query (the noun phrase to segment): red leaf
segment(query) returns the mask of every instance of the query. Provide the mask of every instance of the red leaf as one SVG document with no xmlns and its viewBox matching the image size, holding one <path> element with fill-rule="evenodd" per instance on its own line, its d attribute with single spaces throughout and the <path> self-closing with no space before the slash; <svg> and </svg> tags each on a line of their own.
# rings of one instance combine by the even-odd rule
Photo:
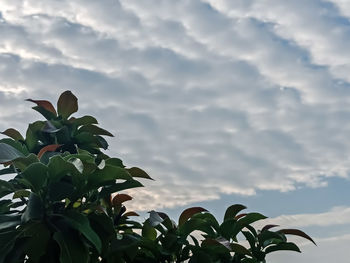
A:
<svg viewBox="0 0 350 263">
<path fill-rule="evenodd" d="M 266 231 L 274 227 L 278 227 L 280 225 L 276 225 L 270 224 L 269 225 L 265 225 L 261 230 L 261 232 Z"/>
<path fill-rule="evenodd" d="M 25 101 L 29 101 L 35 103 L 40 107 L 44 108 L 46 110 L 51 112 L 57 116 L 56 110 L 55 109 L 52 104 L 48 101 L 44 100 L 36 100 L 28 99 Z"/>
<path fill-rule="evenodd" d="M 131 200 L 132 200 L 132 197 L 126 194 L 118 194 L 113 197 L 113 201 L 112 202 L 114 206 L 119 205 L 120 205 L 124 202 Z"/>
<path fill-rule="evenodd" d="M 48 145 L 44 147 L 39 151 L 38 155 L 38 159 L 40 159 L 45 152 L 49 151 L 53 152 L 57 150 L 57 148 L 61 147 L 63 145 L 61 144 L 54 144 L 52 145 Z"/>
<path fill-rule="evenodd" d="M 238 215 L 235 217 L 235 220 L 237 220 L 247 215 L 247 213 L 243 213 Z"/>
<path fill-rule="evenodd" d="M 308 235 L 302 231 L 297 229 L 284 229 L 277 231 L 280 232 L 284 234 L 294 235 L 302 237 L 306 239 L 307 239 L 313 243 L 317 246 L 313 239 Z"/>
<path fill-rule="evenodd" d="M 202 212 L 207 212 L 207 210 L 201 207 L 194 207 L 186 209 L 181 213 L 181 214 L 179 218 L 179 224 L 177 225 L 181 226 L 183 224 L 190 218 L 195 214 Z"/>
</svg>

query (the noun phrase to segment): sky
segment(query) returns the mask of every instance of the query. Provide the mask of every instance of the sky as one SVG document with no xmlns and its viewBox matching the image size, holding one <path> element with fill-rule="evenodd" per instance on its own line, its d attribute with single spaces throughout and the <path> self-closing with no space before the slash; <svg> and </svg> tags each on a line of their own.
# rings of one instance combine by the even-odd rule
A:
<svg viewBox="0 0 350 263">
<path fill-rule="evenodd" d="M 127 207 L 139 211 L 162 210 L 176 219 L 184 208 L 203 205 L 220 219 L 229 205 L 239 203 L 247 205 L 250 211 L 258 211 L 269 217 L 271 222 L 287 227 L 302 229 L 314 238 L 319 246 L 297 239 L 303 254 L 283 252 L 269 257 L 269 262 L 333 262 L 348 263 L 348 246 L 350 239 L 350 139 L 350 0 L 298 0 L 288 1 L 266 0 L 52 0 L 0 0 L 0 131 L 12 127 L 24 132 L 29 122 L 36 120 L 39 116 L 24 99 L 47 99 L 55 103 L 60 93 L 70 89 L 79 99 L 79 116 L 87 114 L 96 116 L 102 126 L 117 136 L 111 139 L 108 154 L 122 159 L 127 166 L 140 166 L 154 178 L 155 182 L 144 182 L 146 187 L 131 192 L 134 198 Z"/>
</svg>

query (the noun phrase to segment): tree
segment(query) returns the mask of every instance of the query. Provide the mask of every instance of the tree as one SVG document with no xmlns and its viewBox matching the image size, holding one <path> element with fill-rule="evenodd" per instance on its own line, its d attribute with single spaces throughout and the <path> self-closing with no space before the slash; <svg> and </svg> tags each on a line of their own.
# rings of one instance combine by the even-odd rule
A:
<svg viewBox="0 0 350 263">
<path fill-rule="evenodd" d="M 231 205 L 226 211 L 223 222 L 219 223 L 215 217 L 205 209 L 200 207 L 188 208 L 182 212 L 177 223 L 162 212 L 151 211 L 148 219 L 143 223 L 130 219 L 138 214 L 127 210 L 123 203 L 133 198 L 121 191 L 143 186 L 136 178 L 152 179 L 145 171 L 136 167 L 127 168 L 120 159 L 108 156 L 103 151 L 109 147 L 103 136 L 114 136 L 100 127 L 93 116 L 71 117 L 78 109 L 78 99 L 69 91 L 65 91 L 60 96 L 57 103 L 57 111 L 49 101 L 27 99 L 37 105 L 32 108 L 42 114 L 46 120 L 30 123 L 24 137 L 12 127 L 1 133 L 9 138 L 0 139 L 0 163 L 4 165 L 0 175 L 13 175 L 12 179 L 0 180 L 0 263 L 17 262 L 59 262 L 63 263 L 88 262 L 185 262 L 236 262 L 251 263 L 266 262 L 266 255 L 278 250 L 290 250 L 300 252 L 296 244 L 287 241 L 286 235 L 297 235 L 314 242 L 306 233 L 295 229 L 283 229 L 271 231 L 277 225 L 267 225 L 260 230 L 253 228 L 252 223 L 267 218 L 259 213 L 241 213 L 246 207 L 239 204 Z M 245 248 L 240 241 L 240 236 L 245 238 L 249 245 Z M 198 238 L 198 230 L 202 235 Z"/>
</svg>

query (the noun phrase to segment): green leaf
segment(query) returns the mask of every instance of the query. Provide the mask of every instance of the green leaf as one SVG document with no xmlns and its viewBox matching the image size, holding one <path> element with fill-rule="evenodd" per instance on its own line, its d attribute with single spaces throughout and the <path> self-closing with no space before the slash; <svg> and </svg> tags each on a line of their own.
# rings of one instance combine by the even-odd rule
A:
<svg viewBox="0 0 350 263">
<path fill-rule="evenodd" d="M 83 173 L 84 167 L 84 165 L 82 161 L 78 158 L 72 157 L 73 158 L 69 158 L 68 161 L 69 162 L 73 164 L 77 170 L 81 173 Z"/>
<path fill-rule="evenodd" d="M 33 163 L 26 169 L 22 173 L 22 177 L 30 183 L 34 192 L 39 192 L 41 188 L 42 189 L 46 182 L 48 178 L 48 167 L 45 165 L 41 163 Z"/>
<path fill-rule="evenodd" d="M 31 225 L 23 231 L 24 236 L 28 237 L 29 239 L 25 246 L 24 250 L 27 254 L 29 256 L 30 260 L 34 262 L 38 262 L 41 256 L 48 252 L 46 250 L 50 236 L 50 232 L 47 227 L 43 224 L 41 223 L 37 223 L 39 224 L 33 224 Z"/>
<path fill-rule="evenodd" d="M 182 235 L 186 237 L 192 232 L 197 230 L 202 231 L 212 237 L 216 235 L 213 229 L 210 224 L 206 221 L 202 219 L 195 218 L 191 218 L 190 220 L 185 222 L 183 225 L 179 226 L 179 230 Z"/>
<path fill-rule="evenodd" d="M 94 137 L 96 138 L 97 143 L 99 147 L 105 150 L 107 150 L 109 145 L 108 144 L 106 140 L 101 136 L 96 135 L 98 136 Z"/>
<path fill-rule="evenodd" d="M 0 170 L 0 175 L 11 174 L 16 173 L 16 171 L 14 167 L 13 166 L 12 164 L 10 167 L 6 168 Z"/>
<path fill-rule="evenodd" d="M 3 214 L 5 215 L 0 215 L 0 231 L 2 231 L 8 228 L 12 228 L 20 224 L 21 222 L 21 217 L 20 215 L 8 214 Z"/>
<path fill-rule="evenodd" d="M 49 179 L 50 183 L 56 182 L 60 180 L 63 177 L 69 174 L 71 175 L 78 174 L 79 174 L 79 172 L 73 164 L 63 159 L 61 155 L 57 155 L 51 158 L 50 159 L 48 165 L 49 175 Z M 67 156 L 67 159 L 72 158 L 71 156 Z"/>
<path fill-rule="evenodd" d="M 11 128 L 8 129 L 3 132 L 0 132 L 3 134 L 17 141 L 21 140 L 24 141 L 24 139 L 22 135 L 21 136 L 20 132 L 15 129 Z"/>
<path fill-rule="evenodd" d="M 239 220 L 238 219 L 238 223 L 242 226 L 249 225 L 257 221 L 264 219 L 268 218 L 267 217 L 259 213 L 249 213 Z"/>
<path fill-rule="evenodd" d="M 179 226 L 183 225 L 186 221 L 194 215 L 198 213 L 205 212 L 207 212 L 207 210 L 201 207 L 194 207 L 186 209 L 181 213 L 181 214 L 179 218 L 178 224 Z"/>
<path fill-rule="evenodd" d="M 59 201 L 64 199 L 67 198 L 70 200 L 72 200 L 74 195 L 76 191 L 75 187 L 70 183 L 64 182 L 55 182 L 48 185 L 48 195 L 50 199 L 50 201 Z"/>
<path fill-rule="evenodd" d="M 125 166 L 123 164 L 122 160 L 118 158 L 109 158 L 105 160 L 105 164 L 108 165 L 115 166 L 123 168 L 125 168 Z"/>
<path fill-rule="evenodd" d="M 0 235 L 0 245 L 1 243 L 0 250 L 0 263 L 8 263 L 8 261 L 6 259 L 7 255 L 12 251 L 15 244 L 15 242 L 19 235 L 17 232 L 13 231 L 8 231 L 6 232 L 1 232 Z"/>
<path fill-rule="evenodd" d="M 17 158 L 25 156 L 19 151 L 13 147 L 5 143 L 0 143 L 0 163 L 6 163 L 14 160 Z"/>
<path fill-rule="evenodd" d="M 145 221 L 143 225 L 142 232 L 142 236 L 149 239 L 155 241 L 157 237 L 157 233 L 156 229 L 152 226 L 151 225 L 149 221 L 149 219 Z"/>
<path fill-rule="evenodd" d="M 13 163 L 14 163 L 15 167 L 19 169 L 20 171 L 24 171 L 28 166 L 34 163 L 35 163 L 39 162 L 38 157 L 34 154 L 29 154 L 28 156 L 24 157 L 17 158 Z"/>
<path fill-rule="evenodd" d="M 29 197 L 31 192 L 27 190 L 17 190 L 14 194 L 12 198 L 14 199 L 19 198 Z"/>
<path fill-rule="evenodd" d="M 12 184 L 11 184 L 8 182 L 4 180 L 0 180 L 0 198 L 1 198 L 13 192 L 13 188 Z"/>
<path fill-rule="evenodd" d="M 94 189 L 103 186 L 107 184 L 114 183 L 116 179 L 128 180 L 132 180 L 132 178 L 125 169 L 119 167 L 106 165 L 102 170 L 97 170 L 93 173 L 88 175 L 88 189 Z"/>
<path fill-rule="evenodd" d="M 300 248 L 299 250 L 298 246 L 293 243 L 285 242 L 287 243 L 280 243 L 276 245 L 270 246 L 265 249 L 265 252 L 266 254 L 277 251 L 287 251 L 285 250 L 291 251 L 295 251 L 301 253 Z"/>
<path fill-rule="evenodd" d="M 101 252 L 102 246 L 101 241 L 97 234 L 91 229 L 88 218 L 80 213 L 71 211 L 64 216 L 65 220 L 69 223 L 72 228 L 74 228 L 83 234 L 95 247 L 100 254 Z"/>
<path fill-rule="evenodd" d="M 26 139 L 25 141 L 29 151 L 31 152 L 35 152 L 36 149 L 40 147 L 39 142 L 41 131 L 41 130 L 45 124 L 45 122 L 41 121 L 36 121 L 36 122 L 29 124 L 26 134 Z"/>
<path fill-rule="evenodd" d="M 234 252 L 238 254 L 247 255 L 251 255 L 251 253 L 248 249 L 241 245 L 236 243 L 231 243 L 230 245 L 232 253 L 233 252 Z"/>
<path fill-rule="evenodd" d="M 133 167 L 131 168 L 126 168 L 126 169 L 130 174 L 133 177 L 143 178 L 153 180 L 145 171 L 137 167 Z"/>
<path fill-rule="evenodd" d="M 122 183 L 117 183 L 111 186 L 107 186 L 102 189 L 100 193 L 100 197 L 102 198 L 114 193 L 124 190 L 139 187 L 143 187 L 143 185 L 139 182 L 135 180 L 128 180 Z"/>
<path fill-rule="evenodd" d="M 94 124 L 98 124 L 97 120 L 94 117 L 88 115 L 78 118 L 74 118 L 70 119 L 70 123 L 71 122 L 78 127 L 82 125 Z"/>
<path fill-rule="evenodd" d="M 238 213 L 243 210 L 247 208 L 243 205 L 239 204 L 234 204 L 227 208 L 224 216 L 224 221 L 228 220 L 229 219 L 235 218 Z"/>
<path fill-rule="evenodd" d="M 89 252 L 88 250 L 82 241 L 81 241 L 77 235 L 71 233 L 61 232 L 55 232 L 54 236 L 53 234 L 53 239 L 57 242 L 60 248 L 60 253 L 59 262 L 62 263 L 77 263 L 75 262 L 87 263 L 89 260 L 89 255 L 88 257 Z"/>
<path fill-rule="evenodd" d="M 57 110 L 59 115 L 63 117 L 62 118 L 66 119 L 72 114 L 78 111 L 78 100 L 76 96 L 74 96 L 72 92 L 68 90 L 68 91 L 63 92 L 60 96 L 57 103 Z"/>
<path fill-rule="evenodd" d="M 44 211 L 43 205 L 40 197 L 36 194 L 32 192 L 30 195 L 27 207 L 26 207 L 25 211 L 22 215 L 21 220 L 25 223 L 31 220 L 40 219 L 43 217 Z"/>
<path fill-rule="evenodd" d="M 155 211 L 153 210 L 149 212 L 150 214 L 149 221 L 148 221 L 151 226 L 154 227 L 162 223 L 165 220 Z"/>
<path fill-rule="evenodd" d="M 89 125 L 85 125 L 80 128 L 79 128 L 78 132 L 80 133 L 83 132 L 87 132 L 96 135 L 104 135 L 112 137 L 115 137 L 110 132 L 97 126 L 92 124 L 87 124 Z"/>
</svg>

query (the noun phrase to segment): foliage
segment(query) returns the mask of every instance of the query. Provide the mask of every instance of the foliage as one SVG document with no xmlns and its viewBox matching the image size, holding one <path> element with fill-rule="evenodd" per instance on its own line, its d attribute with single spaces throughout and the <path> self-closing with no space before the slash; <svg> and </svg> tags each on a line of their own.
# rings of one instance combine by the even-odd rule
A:
<svg viewBox="0 0 350 263">
<path fill-rule="evenodd" d="M 0 162 L 6 167 L 0 171 L 0 176 L 13 174 L 13 178 L 8 180 L 0 180 L 0 262 L 53 262 L 69 263 L 78 262 L 185 262 L 235 262 L 252 263 L 265 262 L 266 255 L 277 250 L 290 250 L 300 252 L 299 248 L 293 243 L 287 241 L 286 235 L 297 235 L 313 241 L 310 237 L 300 230 L 293 229 L 271 230 L 276 225 L 268 225 L 257 231 L 251 224 L 266 217 L 258 213 L 240 213 L 245 207 L 241 205 L 232 205 L 226 211 L 223 222 L 220 224 L 213 215 L 203 208 L 195 207 L 184 210 L 180 216 L 177 224 L 164 213 L 151 211 L 148 219 L 142 223 L 129 219 L 138 214 L 125 209 L 124 203 L 133 197 L 120 192 L 124 190 L 143 186 L 136 178 L 152 179 L 145 171 L 136 167 L 126 168 L 120 159 L 110 157 L 101 151 L 109 147 L 103 136 L 113 136 L 111 133 L 99 127 L 96 119 L 90 115 L 76 118 L 70 116 L 78 110 L 77 98 L 69 91 L 62 93 L 57 103 L 57 111 L 49 101 L 28 99 L 37 105 L 33 108 L 47 119 L 29 124 L 25 138 L 16 130 L 11 128 L 2 133 L 8 137 L 0 140 Z M 245 237 L 248 246 L 243 246 L 238 237 Z"/>
</svg>

